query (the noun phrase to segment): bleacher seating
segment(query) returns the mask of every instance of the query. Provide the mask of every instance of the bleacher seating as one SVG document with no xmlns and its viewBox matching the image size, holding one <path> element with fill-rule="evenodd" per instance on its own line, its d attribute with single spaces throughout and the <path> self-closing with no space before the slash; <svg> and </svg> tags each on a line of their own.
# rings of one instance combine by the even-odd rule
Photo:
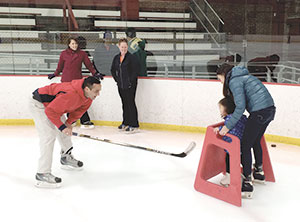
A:
<svg viewBox="0 0 300 222">
<path fill-rule="evenodd" d="M 183 70 L 191 72 L 193 70 L 198 72 L 203 70 L 200 66 L 210 60 L 215 60 L 219 59 L 220 55 L 225 52 L 225 48 L 217 48 L 211 38 L 206 33 L 198 33 L 196 21 L 195 23 L 188 12 L 159 12 L 141 11 L 139 14 L 139 20 L 131 21 L 121 21 L 119 9 L 113 10 L 99 10 L 73 9 L 73 13 L 78 20 L 79 26 L 84 25 L 90 25 L 89 30 L 93 30 L 90 32 L 79 32 L 69 33 L 61 30 L 53 31 L 49 27 L 57 24 L 50 24 L 49 21 L 55 23 L 63 19 L 63 10 L 52 8 L 38 8 L 10 7 L 9 12 L 21 16 L 20 14 L 31 13 L 34 18 L 34 23 L 28 19 L 27 25 L 35 25 L 37 28 L 41 23 L 45 27 L 38 28 L 39 32 L 15 32 L 11 35 L 2 31 L 0 34 L 2 45 L 0 45 L 0 53 L 8 53 L 13 51 L 16 54 L 41 55 L 41 60 L 20 57 L 7 63 L 21 66 L 30 62 L 37 61 L 39 68 L 43 68 L 48 70 L 55 69 L 57 64 L 59 54 L 66 48 L 66 39 L 71 35 L 79 36 L 80 35 L 87 39 L 87 50 L 92 56 L 97 44 L 101 43 L 104 31 L 109 30 L 113 32 L 114 42 L 116 43 L 118 39 L 125 36 L 125 31 L 127 27 L 135 27 L 137 30 L 137 37 L 147 40 L 146 50 L 151 52 L 147 59 L 149 66 L 154 64 L 163 74 L 167 68 L 169 73 L 180 74 Z M 7 7 L 0 7 L 0 13 L 7 13 Z M 59 29 L 68 25 L 61 22 Z M 9 39 L 13 38 L 13 44 Z M 198 68 L 195 67 L 198 63 Z"/>
</svg>

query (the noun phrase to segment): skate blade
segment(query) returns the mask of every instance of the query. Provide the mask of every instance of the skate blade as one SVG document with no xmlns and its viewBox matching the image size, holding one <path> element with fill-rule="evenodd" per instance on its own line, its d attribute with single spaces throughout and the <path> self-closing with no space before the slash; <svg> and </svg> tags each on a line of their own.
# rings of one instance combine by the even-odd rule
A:
<svg viewBox="0 0 300 222">
<path fill-rule="evenodd" d="M 242 198 L 247 199 L 252 199 L 253 193 L 254 192 L 242 192 Z"/>
<path fill-rule="evenodd" d="M 61 183 L 50 183 L 43 181 L 36 181 L 35 183 L 35 187 L 40 188 L 45 188 L 52 189 L 59 188 L 61 187 Z"/>
<path fill-rule="evenodd" d="M 93 129 L 96 127 L 93 125 L 88 126 L 82 125 L 81 125 L 80 128 L 83 129 Z"/>
<path fill-rule="evenodd" d="M 137 129 L 136 130 L 130 131 L 125 131 L 126 134 L 133 134 L 141 132 Z"/>
<path fill-rule="evenodd" d="M 68 165 L 61 165 L 61 169 L 71 171 L 79 171 L 83 170 L 83 167 L 75 167 Z"/>
<path fill-rule="evenodd" d="M 262 182 L 262 180 L 258 180 L 254 179 L 253 182 L 257 184 L 260 184 L 265 185 L 266 184 L 264 179 Z"/>
</svg>

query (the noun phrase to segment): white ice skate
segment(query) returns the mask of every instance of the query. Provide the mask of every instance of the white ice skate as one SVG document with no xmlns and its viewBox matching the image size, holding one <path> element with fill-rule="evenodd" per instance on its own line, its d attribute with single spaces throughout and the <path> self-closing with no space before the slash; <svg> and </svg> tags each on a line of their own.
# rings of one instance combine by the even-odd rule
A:
<svg viewBox="0 0 300 222">
<path fill-rule="evenodd" d="M 220 184 L 225 187 L 228 187 L 230 184 L 230 174 L 226 172 L 225 176 L 224 174 L 223 176 L 221 180 L 220 179 Z"/>
<path fill-rule="evenodd" d="M 36 181 L 35 186 L 39 188 L 59 188 L 61 185 L 61 178 L 57 177 L 56 177 L 50 173 L 37 173 L 35 177 L 36 177 Z"/>
<path fill-rule="evenodd" d="M 83 168 L 83 162 L 80 161 L 75 159 L 72 154 L 70 154 L 66 153 L 68 154 L 63 154 L 61 155 L 61 159 L 60 161 L 62 165 L 61 168 L 67 170 L 82 170 Z"/>
</svg>

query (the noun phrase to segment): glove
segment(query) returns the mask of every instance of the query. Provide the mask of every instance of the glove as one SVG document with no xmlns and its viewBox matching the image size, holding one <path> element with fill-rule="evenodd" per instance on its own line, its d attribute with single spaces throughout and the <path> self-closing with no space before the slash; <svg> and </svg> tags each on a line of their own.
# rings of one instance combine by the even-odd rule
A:
<svg viewBox="0 0 300 222">
<path fill-rule="evenodd" d="M 53 74 L 49 74 L 48 77 L 49 81 L 50 80 L 56 76 Z"/>
<path fill-rule="evenodd" d="M 99 73 L 97 73 L 93 76 L 98 79 L 103 80 L 103 79 L 105 75 L 106 74 Z"/>
</svg>

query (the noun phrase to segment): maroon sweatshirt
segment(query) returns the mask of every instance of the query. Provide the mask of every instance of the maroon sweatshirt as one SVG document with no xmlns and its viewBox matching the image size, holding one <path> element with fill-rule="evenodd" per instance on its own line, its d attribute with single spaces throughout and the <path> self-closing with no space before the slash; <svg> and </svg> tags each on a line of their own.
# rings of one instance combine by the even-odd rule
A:
<svg viewBox="0 0 300 222">
<path fill-rule="evenodd" d="M 82 63 L 84 63 L 87 69 L 94 75 L 96 71 L 93 65 L 88 57 L 87 53 L 79 49 L 75 51 L 74 51 L 69 48 L 68 48 L 61 53 L 58 65 L 54 75 L 57 76 L 62 72 L 62 75 L 61 82 L 70 82 L 75 79 L 82 79 Z"/>
</svg>

